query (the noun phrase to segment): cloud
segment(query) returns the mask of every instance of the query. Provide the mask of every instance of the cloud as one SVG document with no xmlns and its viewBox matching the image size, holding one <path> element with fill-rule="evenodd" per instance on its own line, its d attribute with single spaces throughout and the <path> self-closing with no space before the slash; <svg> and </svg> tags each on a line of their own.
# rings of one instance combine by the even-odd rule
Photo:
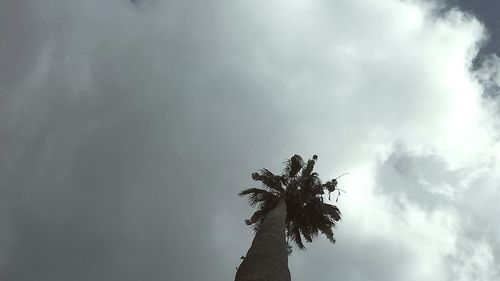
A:
<svg viewBox="0 0 500 281">
<path fill-rule="evenodd" d="M 0 210 L 0 276 L 6 280 L 138 280 L 218 280 L 234 278 L 235 267 L 251 242 L 251 231 L 242 223 L 251 210 L 236 193 L 252 184 L 249 173 L 263 166 L 279 172 L 281 162 L 292 154 L 319 155 L 318 171 L 326 179 L 350 172 L 340 183 L 347 193 L 339 202 L 345 218 L 337 229 L 337 244 L 332 246 L 322 239 L 311 244 L 307 253 L 296 252 L 289 261 L 294 280 L 402 280 L 495 280 L 498 276 L 498 228 L 490 225 L 498 199 L 498 175 L 497 100 L 482 93 L 493 82 L 498 64 L 494 58 L 474 73 L 469 69 L 484 38 L 484 28 L 477 20 L 455 9 L 441 14 L 433 3 L 388 0 L 371 3 L 356 1 L 336 3 L 325 1 L 266 2 L 204 1 L 141 1 L 139 8 L 126 1 L 51 1 L 2 4 L 0 22 L 2 37 L 8 38 L 0 53 L 2 64 L 0 107 Z M 4 26 L 20 26 L 20 37 Z"/>
</svg>

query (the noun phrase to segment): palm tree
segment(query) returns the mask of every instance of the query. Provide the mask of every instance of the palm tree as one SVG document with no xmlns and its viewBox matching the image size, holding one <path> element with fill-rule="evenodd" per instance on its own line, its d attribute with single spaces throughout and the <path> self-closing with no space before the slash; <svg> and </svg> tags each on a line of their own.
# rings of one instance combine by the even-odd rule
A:
<svg viewBox="0 0 500 281">
<path fill-rule="evenodd" d="M 290 281 L 290 273 L 288 267 L 288 256 L 291 252 L 291 246 L 288 242 L 293 242 L 301 249 L 305 249 L 302 237 L 309 243 L 320 233 L 324 234 L 331 242 L 335 243 L 333 228 L 341 218 L 339 209 L 335 206 L 324 202 L 323 196 L 326 192 L 330 193 L 337 190 L 337 179 L 322 183 L 317 173 L 312 171 L 317 160 L 316 154 L 305 164 L 301 156 L 295 155 L 285 162 L 285 171 L 280 175 L 276 175 L 265 168 L 252 174 L 252 179 L 262 183 L 262 188 L 249 188 L 240 192 L 239 196 L 248 196 L 250 205 L 258 208 L 250 218 L 244 222 L 248 225 L 252 225 L 256 233 L 251 246 L 237 270 L 235 281 L 261 280 L 272 281 Z"/>
</svg>

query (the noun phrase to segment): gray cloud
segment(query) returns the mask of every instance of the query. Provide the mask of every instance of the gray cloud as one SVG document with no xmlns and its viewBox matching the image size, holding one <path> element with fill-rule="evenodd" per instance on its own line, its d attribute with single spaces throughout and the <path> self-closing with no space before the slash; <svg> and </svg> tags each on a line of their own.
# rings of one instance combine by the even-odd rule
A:
<svg viewBox="0 0 500 281">
<path fill-rule="evenodd" d="M 249 174 L 262 166 L 279 172 L 281 162 L 292 153 L 320 155 L 318 170 L 326 179 L 347 171 L 354 175 L 345 180 L 349 198 L 341 203 L 346 217 L 337 231 L 338 245 L 332 246 L 322 240 L 310 245 L 310 251 L 293 255 L 290 266 L 296 280 L 342 278 L 346 280 L 399 280 L 411 272 L 416 280 L 430 277 L 414 268 L 424 265 L 427 257 L 449 255 L 454 264 L 466 263 L 464 256 L 444 247 L 432 252 L 430 247 L 420 251 L 410 240 L 422 243 L 440 231 L 453 238 L 455 207 L 437 212 L 426 207 L 440 205 L 448 199 L 433 195 L 421 185 L 420 179 L 449 184 L 458 183 L 461 174 L 475 169 L 450 168 L 459 158 L 471 162 L 469 155 L 478 152 L 471 148 L 443 158 L 444 152 L 461 144 L 449 141 L 444 145 L 438 142 L 450 136 L 440 132 L 450 124 L 435 121 L 453 116 L 453 99 L 446 84 L 433 76 L 457 59 L 466 67 L 483 32 L 472 19 L 451 18 L 435 20 L 444 27 L 435 32 L 431 22 L 418 23 L 424 7 L 393 2 L 377 5 L 363 5 L 357 2 L 313 5 L 275 2 L 262 11 L 262 4 L 208 1 L 141 1 L 139 10 L 127 1 L 46 1 L 42 3 L 24 1 L 14 4 L 0 4 L 2 41 L 0 59 L 9 63 L 0 66 L 1 79 L 0 114 L 0 279 L 10 280 L 220 280 L 233 278 L 235 267 L 251 242 L 251 232 L 242 222 L 251 210 L 236 194 L 242 188 L 252 185 Z M 410 231 L 421 225 L 420 216 L 429 216 L 429 235 Z M 390 201 L 401 191 L 410 199 L 400 209 Z M 422 157 L 415 143 L 437 150 L 436 155 Z M 408 145 L 408 153 L 392 150 L 396 140 Z M 472 234 L 459 234 L 469 254 Z M 436 96 L 434 105 L 420 106 L 420 100 Z M 388 148 L 390 156 L 379 164 L 376 160 Z M 483 244 L 486 254 L 494 240 L 490 236 Z M 467 272 L 443 273 L 443 280 Z M 374 175 L 363 173 L 376 162 Z M 417 24 L 405 21 L 406 15 L 415 16 Z M 473 141 L 488 143 L 481 133 Z M 423 41 L 422 45 L 411 49 L 411 44 Z M 464 182 L 464 193 L 473 191 Z M 385 34 L 376 33 L 382 28 L 390 29 Z M 386 19 L 373 25 L 373 18 Z M 494 187 L 485 191 L 496 195 Z M 495 186 L 496 179 L 484 186 Z M 375 181 L 376 189 L 368 189 Z"/>
<path fill-rule="evenodd" d="M 29 1 L 17 1 L 13 2 L 4 2 L 0 4 L 0 13 L 1 21 L 0 34 L 2 34 L 2 42 L 0 45 L 0 59 L 3 65 L 10 67 L 2 67 L 0 71 L 0 89 L 3 93 L 15 86 L 19 81 L 33 66 L 39 51 L 41 40 L 39 32 L 40 29 L 34 17 L 35 12 L 32 8 Z"/>
<path fill-rule="evenodd" d="M 379 192 L 397 197 L 402 196 L 419 204 L 423 207 L 430 207 L 434 208 L 440 206 L 454 200 L 455 195 L 465 188 L 461 184 L 462 177 L 470 172 L 463 169 L 451 170 L 448 166 L 446 162 L 438 158 L 434 155 L 414 155 L 409 151 L 401 149 L 395 149 L 385 162 L 381 166 L 378 172 L 378 184 Z"/>
<path fill-rule="evenodd" d="M 190 7 L 175 3 L 164 3 L 168 16 L 153 28 L 143 14 L 115 3 L 86 3 L 68 2 L 61 6 L 49 1 L 47 7 L 33 6 L 40 9 L 32 21 L 44 22 L 47 30 L 40 40 L 36 55 L 38 63 L 17 78 L 19 90 L 7 91 L 6 100 L 10 106 L 3 111 L 3 148 L 5 159 L 2 163 L 2 247 L 3 251 L 2 278 L 9 280 L 96 280 L 165 280 L 185 280 L 218 279 L 222 274 L 231 279 L 233 265 L 208 258 L 215 253 L 211 235 L 212 215 L 223 201 L 243 209 L 236 195 L 250 169 L 264 165 L 256 160 L 265 155 L 271 155 L 275 149 L 268 145 L 268 138 L 274 134 L 286 136 L 268 100 L 259 94 L 257 99 L 253 93 L 259 88 L 248 88 L 255 83 L 247 80 L 241 70 L 221 69 L 212 35 L 204 32 L 213 29 L 207 22 L 215 19 L 204 14 L 203 4 Z M 11 57 L 24 56 L 24 50 L 12 50 Z M 245 214 L 242 210 L 235 224 L 240 224 Z M 233 173 L 229 167 L 243 167 L 247 168 Z M 37 33 L 39 28 L 33 23 L 30 32 Z M 63 20 L 65 26 L 59 27 L 59 20 Z M 197 16 L 199 21 L 192 21 L 191 16 Z M 252 151 L 249 147 L 261 147 Z"/>
</svg>

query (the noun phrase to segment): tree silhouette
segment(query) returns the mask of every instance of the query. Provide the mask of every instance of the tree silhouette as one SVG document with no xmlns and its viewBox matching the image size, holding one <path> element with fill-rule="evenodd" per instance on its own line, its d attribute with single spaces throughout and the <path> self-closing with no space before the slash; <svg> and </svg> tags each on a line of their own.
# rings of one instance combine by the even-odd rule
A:
<svg viewBox="0 0 500 281">
<path fill-rule="evenodd" d="M 301 156 L 296 154 L 284 163 L 285 169 L 281 175 L 276 175 L 265 168 L 252 174 L 252 179 L 262 183 L 262 188 L 251 188 L 241 191 L 239 195 L 248 197 L 250 205 L 257 208 L 250 219 L 245 220 L 247 225 L 252 225 L 256 233 L 251 246 L 236 273 L 236 281 L 264 280 L 281 281 L 290 280 L 290 273 L 288 267 L 288 255 L 291 251 L 291 246 L 289 242 L 293 242 L 300 249 L 305 249 L 302 237 L 309 243 L 320 233 L 324 234 L 331 242 L 335 243 L 333 229 L 335 225 L 341 218 L 341 213 L 336 206 L 324 202 L 324 197 L 325 192 L 331 193 L 337 190 L 337 179 L 332 180 L 322 183 L 318 174 L 312 171 L 317 160 L 316 154 L 305 164 Z"/>
</svg>

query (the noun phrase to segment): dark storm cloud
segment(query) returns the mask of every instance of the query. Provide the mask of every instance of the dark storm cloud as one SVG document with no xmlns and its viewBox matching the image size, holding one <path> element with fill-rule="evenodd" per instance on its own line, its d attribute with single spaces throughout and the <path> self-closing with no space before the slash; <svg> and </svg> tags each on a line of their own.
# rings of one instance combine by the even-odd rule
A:
<svg viewBox="0 0 500 281">
<path fill-rule="evenodd" d="M 172 33 L 172 43 L 164 44 L 162 52 L 168 58 L 159 74 L 153 69 L 157 59 L 144 57 L 146 50 L 135 48 L 139 40 L 148 38 L 131 38 L 117 53 L 105 31 L 89 34 L 78 27 L 94 24 L 76 19 L 69 19 L 68 26 L 50 42 L 55 46 L 44 80 L 33 93 L 11 90 L 3 91 L 3 97 L 12 107 L 2 112 L 8 119 L 3 127 L 2 150 L 3 154 L 1 184 L 2 188 L 2 280 L 140 280 L 200 280 L 218 272 L 215 261 L 204 260 L 211 250 L 210 235 L 199 235 L 210 226 L 209 214 L 214 212 L 210 203 L 216 185 L 210 175 L 219 172 L 217 160 L 228 156 L 210 153 L 224 134 L 213 125 L 211 130 L 197 131 L 197 122 L 190 124 L 183 123 L 192 113 L 186 105 L 188 90 L 174 81 L 196 67 L 195 62 L 200 50 L 194 49 L 181 56 L 167 55 L 193 45 Z M 16 42 L 7 48 L 6 58 L 19 57 L 21 63 L 9 79 L 21 81 L 33 67 L 24 66 L 25 61 L 37 61 L 41 46 L 30 42 Z M 34 40 L 28 34 L 38 34 L 36 21 L 46 17 L 69 17 L 66 9 L 73 10 L 75 3 L 67 3 L 51 11 L 40 11 L 40 15 L 26 17 L 34 23 L 23 22 L 27 40 Z M 73 72 L 67 76 L 84 74 L 86 65 L 90 74 L 89 83 L 78 81 L 86 77 L 71 77 L 84 85 L 80 88 L 70 80 L 64 80 L 66 71 Z M 15 19 L 25 18 L 26 9 L 1 9 Z M 234 127 L 221 113 L 219 128 Z M 93 3 L 82 5 L 92 13 L 100 7 Z M 189 141 L 193 139 L 205 139 L 194 148 Z M 111 19 L 112 24 L 121 24 L 127 30 L 128 23 Z M 34 46 L 26 50 L 13 48 L 18 45 Z M 91 44 L 101 44 L 101 53 L 92 48 Z M 113 10 L 108 10 L 100 15 L 113 17 Z M 154 75 L 161 75 L 162 85 L 152 85 L 159 77 Z M 227 146 L 227 155 L 236 155 Z M 133 74 L 128 71 L 133 66 L 138 70 Z M 103 25 L 108 20 L 97 16 Z M 66 59 L 69 66 L 59 62 Z"/>
<path fill-rule="evenodd" d="M 258 86 L 259 76 L 249 80 L 236 64 L 221 70 L 225 58 L 213 40 L 219 40 L 212 30 L 216 20 L 211 3 L 202 1 L 191 6 L 174 2 L 163 3 L 167 18 L 157 18 L 159 25 L 151 26 L 124 4 L 69 1 L 61 5 L 49 1 L 42 6 L 35 4 L 2 8 L 9 17 L 1 19 L 16 27 L 23 17 L 21 28 L 6 34 L 9 39 L 22 30 L 21 42 L 9 42 L 2 55 L 14 66 L 3 65 L 1 72 L 13 70 L 3 97 L 6 102 L 2 111 L 2 170 L 0 178 L 2 200 L 1 247 L 1 278 L 7 280 L 205 280 L 230 279 L 240 256 L 206 259 L 213 255 L 212 217 L 219 205 L 234 206 L 239 219 L 231 223 L 240 225 L 246 213 L 236 195 L 250 171 L 265 164 L 257 161 L 261 156 L 277 154 L 274 158 L 278 164 L 287 156 L 268 145 L 269 136 L 287 137 L 279 123 L 280 113 L 272 108 L 272 99 L 264 97 L 267 90 Z M 243 173 L 229 169 L 235 166 L 248 168 Z M 240 244 L 238 255 L 247 245 Z M 45 34 L 38 28 L 43 23 Z"/>
</svg>

